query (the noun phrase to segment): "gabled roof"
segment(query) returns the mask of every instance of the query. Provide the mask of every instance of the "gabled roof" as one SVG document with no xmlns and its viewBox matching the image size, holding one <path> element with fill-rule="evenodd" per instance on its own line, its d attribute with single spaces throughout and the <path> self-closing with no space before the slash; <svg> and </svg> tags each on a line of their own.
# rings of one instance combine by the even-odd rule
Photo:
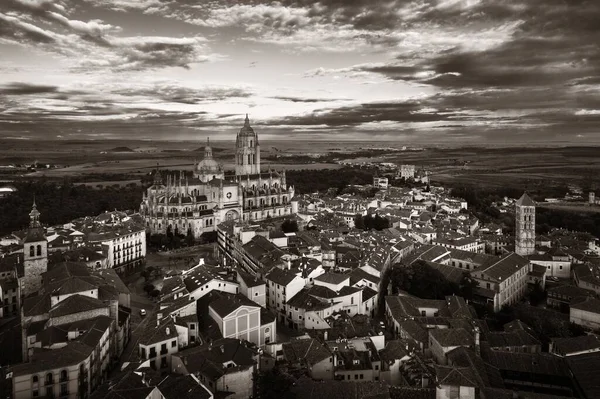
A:
<svg viewBox="0 0 600 399">
<path fill-rule="evenodd" d="M 190 348 L 173 355 L 182 359 L 187 371 L 191 374 L 199 373 L 206 376 L 213 381 L 230 372 L 236 372 L 242 369 L 246 369 L 255 365 L 254 352 L 244 344 L 241 340 L 229 338 L 223 338 L 213 341 L 212 343 Z M 236 365 L 229 368 L 224 365 L 232 361 Z"/>
<path fill-rule="evenodd" d="M 50 317 L 53 318 L 60 317 L 72 314 L 78 313 L 109 307 L 105 304 L 97 299 L 83 295 L 75 294 L 77 295 L 72 295 L 60 302 L 50 310 Z"/>
<path fill-rule="evenodd" d="M 256 287 L 258 286 L 265 285 L 266 283 L 260 279 L 238 268 L 237 272 L 241 279 L 248 288 Z"/>
<path fill-rule="evenodd" d="M 529 197 L 527 193 L 525 193 L 516 201 L 516 205 L 519 206 L 535 207 L 535 202 Z"/>
<path fill-rule="evenodd" d="M 288 342 L 284 343 L 282 347 L 285 359 L 290 363 L 305 363 L 311 366 L 324 360 L 332 356 L 331 352 L 325 346 L 315 339 L 295 339 Z"/>
<path fill-rule="evenodd" d="M 340 284 L 346 281 L 350 278 L 350 275 L 348 274 L 335 273 L 327 272 L 315 278 L 314 280 L 317 281 L 335 285 Z"/>
<path fill-rule="evenodd" d="M 553 346 L 556 352 L 560 354 L 566 355 L 583 351 L 600 349 L 600 338 L 594 334 L 590 334 L 577 337 L 559 338 L 553 338 L 552 340 Z"/>
<path fill-rule="evenodd" d="M 152 345 L 158 343 L 163 342 L 170 339 L 177 339 L 178 335 L 175 325 L 174 320 L 170 317 L 162 320 L 160 325 L 151 327 L 144 329 L 140 338 L 138 342 L 142 345 Z"/>
<path fill-rule="evenodd" d="M 283 270 L 279 268 L 274 268 L 270 273 L 265 276 L 266 281 L 267 280 L 283 286 L 286 286 L 292 282 L 297 276 L 289 270 Z"/>
<path fill-rule="evenodd" d="M 49 312 L 51 307 L 51 297 L 49 292 L 44 294 L 25 298 L 23 304 L 23 311 L 25 316 L 32 316 L 41 315 L 45 314 Z"/>
<path fill-rule="evenodd" d="M 209 307 L 213 309 L 222 319 L 226 317 L 238 309 L 242 307 L 248 307 L 260 309 L 260 305 L 249 299 L 245 296 L 241 294 L 238 294 L 230 296 L 224 296 L 210 303 Z"/>
<path fill-rule="evenodd" d="M 600 314 L 600 299 L 590 298 L 586 300 L 575 304 L 571 304 L 570 307 L 571 309 L 575 309 L 589 312 L 597 314 Z"/>
<path fill-rule="evenodd" d="M 437 341 L 440 345 L 444 347 L 457 346 L 469 346 L 473 344 L 473 338 L 467 331 L 462 328 L 454 329 L 451 328 L 447 329 L 434 329 L 429 331 L 431 337 Z"/>
<path fill-rule="evenodd" d="M 495 281 L 501 282 L 507 279 L 521 269 L 529 264 L 529 261 L 525 258 L 515 253 L 511 253 L 485 268 L 481 268 L 477 270 L 485 275 L 489 278 Z"/>
<path fill-rule="evenodd" d="M 186 376 L 182 375 L 176 375 L 172 374 L 161 380 L 157 387 L 165 399 L 209 399 L 213 397 L 213 395 L 205 386 L 201 384 L 195 376 L 191 374 Z"/>
<path fill-rule="evenodd" d="M 478 386 L 476 375 L 470 367 L 457 367 L 436 365 L 435 367 L 438 384 L 443 385 L 455 386 L 474 387 Z"/>
</svg>

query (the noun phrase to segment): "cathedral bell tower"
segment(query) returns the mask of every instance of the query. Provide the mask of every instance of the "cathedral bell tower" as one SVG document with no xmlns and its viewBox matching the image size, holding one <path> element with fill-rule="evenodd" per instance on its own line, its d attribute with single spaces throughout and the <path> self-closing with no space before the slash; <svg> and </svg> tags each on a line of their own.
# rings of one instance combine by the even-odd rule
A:
<svg viewBox="0 0 600 399">
<path fill-rule="evenodd" d="M 260 174 L 260 148 L 257 135 L 252 128 L 247 113 L 244 124 L 244 125 L 239 132 L 236 139 L 236 164 L 235 171 L 237 176 Z"/>
<path fill-rule="evenodd" d="M 47 248 L 48 244 L 45 235 L 44 230 L 39 221 L 40 213 L 37 209 L 35 199 L 29 217 L 30 215 L 30 224 L 23 242 L 24 246 L 23 250 L 24 252 L 23 276 L 19 278 L 21 286 L 21 291 L 23 296 L 27 296 L 31 294 L 36 293 L 40 290 L 42 283 L 42 273 L 47 272 Z"/>
</svg>

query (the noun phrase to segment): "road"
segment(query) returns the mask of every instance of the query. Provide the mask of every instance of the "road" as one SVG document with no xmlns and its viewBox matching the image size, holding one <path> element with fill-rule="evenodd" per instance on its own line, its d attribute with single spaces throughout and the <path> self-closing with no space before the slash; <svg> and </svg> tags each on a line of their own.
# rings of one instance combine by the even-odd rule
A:
<svg viewBox="0 0 600 399">
<path fill-rule="evenodd" d="M 123 362 L 134 362 L 139 361 L 138 342 L 145 328 L 152 328 L 152 323 L 156 323 L 156 309 L 158 305 L 148 298 L 142 295 L 137 294 L 135 288 L 132 283 L 129 287 L 131 291 L 131 307 L 132 311 L 131 318 L 131 337 L 129 342 L 125 349 L 121 358 Z M 144 317 L 140 316 L 140 309 L 145 309 L 148 314 Z"/>
</svg>

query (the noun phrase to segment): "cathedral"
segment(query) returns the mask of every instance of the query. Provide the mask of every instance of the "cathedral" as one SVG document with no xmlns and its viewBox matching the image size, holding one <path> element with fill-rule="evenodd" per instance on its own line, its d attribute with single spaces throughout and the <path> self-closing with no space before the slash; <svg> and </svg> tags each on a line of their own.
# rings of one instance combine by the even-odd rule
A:
<svg viewBox="0 0 600 399">
<path fill-rule="evenodd" d="M 291 200 L 294 196 L 294 188 L 287 185 L 285 170 L 280 173 L 273 171 L 261 172 L 260 163 L 260 147 L 258 137 L 246 115 L 245 121 L 236 138 L 235 157 L 235 174 L 226 174 L 222 165 L 213 158 L 212 150 L 208 139 L 204 151 L 204 158 L 194 165 L 193 177 L 189 177 L 182 172 L 163 176 L 157 168 L 153 184 L 144 194 L 139 213 L 144 217 L 147 230 L 154 234 L 164 234 L 169 231 L 187 234 L 190 230 L 196 239 L 206 232 L 215 231 L 218 224 L 230 220 L 237 220 L 245 222 L 259 221 L 269 218 L 295 214 L 297 210 L 297 203 Z"/>
</svg>

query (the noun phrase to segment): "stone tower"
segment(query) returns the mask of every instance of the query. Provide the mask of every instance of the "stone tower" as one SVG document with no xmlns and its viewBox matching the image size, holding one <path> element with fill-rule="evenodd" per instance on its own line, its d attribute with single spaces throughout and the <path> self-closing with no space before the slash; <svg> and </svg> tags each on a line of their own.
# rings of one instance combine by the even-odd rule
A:
<svg viewBox="0 0 600 399">
<path fill-rule="evenodd" d="M 516 217 L 515 230 L 516 234 L 515 243 L 515 251 L 518 255 L 525 256 L 535 254 L 535 204 L 531 198 L 525 193 L 516 203 Z"/>
<path fill-rule="evenodd" d="M 257 135 L 250 125 L 247 113 L 246 116 L 244 125 L 240 130 L 236 139 L 236 164 L 235 171 L 236 175 L 252 175 L 260 173 L 260 148 Z"/>
<path fill-rule="evenodd" d="M 38 211 L 34 200 L 32 210 L 30 213 L 30 224 L 24 239 L 24 249 L 23 276 L 20 278 L 21 282 L 21 290 L 23 297 L 38 292 L 41 287 L 42 281 L 42 273 L 46 272 L 48 263 L 47 254 L 47 248 L 48 244 L 45 235 L 44 230 L 39 221 L 40 212 Z"/>
</svg>

